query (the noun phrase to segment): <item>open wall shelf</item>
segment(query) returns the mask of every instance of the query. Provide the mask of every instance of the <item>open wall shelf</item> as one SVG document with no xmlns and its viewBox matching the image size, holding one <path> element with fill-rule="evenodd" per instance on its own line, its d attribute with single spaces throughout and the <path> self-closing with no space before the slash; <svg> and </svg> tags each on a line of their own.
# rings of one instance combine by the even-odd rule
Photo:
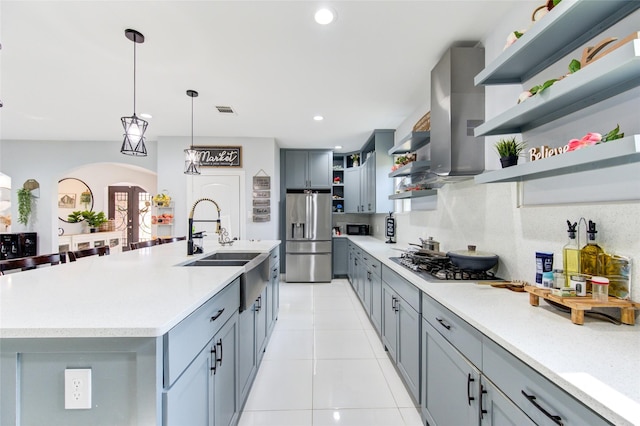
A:
<svg viewBox="0 0 640 426">
<path fill-rule="evenodd" d="M 408 191 L 401 193 L 390 195 L 389 198 L 390 200 L 405 199 L 409 199 L 425 197 L 430 196 L 437 195 L 437 190 L 427 189 L 429 190 L 424 190 Z"/>
<path fill-rule="evenodd" d="M 429 160 L 424 160 L 422 161 L 415 161 L 405 165 L 396 170 L 392 172 L 387 175 L 391 178 L 408 176 L 422 172 L 428 171 L 430 169 L 431 163 Z"/>
<path fill-rule="evenodd" d="M 636 162 L 640 162 L 640 135 L 633 135 L 624 138 L 585 148 L 555 156 L 502 169 L 483 173 L 474 177 L 475 183 L 508 182 L 515 182 L 549 177 L 595 169 L 609 167 Z"/>
<path fill-rule="evenodd" d="M 400 154 L 411 152 L 413 152 L 427 145 L 430 141 L 430 131 L 423 131 L 421 132 L 413 132 L 401 140 L 398 144 L 393 146 L 388 152 L 389 155 Z"/>
<path fill-rule="evenodd" d="M 563 0 L 550 12 L 537 22 L 517 41 L 506 49 L 474 79 L 475 85 L 516 84 L 524 82 L 593 38 L 640 7 L 640 2 L 624 0 L 591 1 L 579 0 Z"/>
<path fill-rule="evenodd" d="M 474 129 L 475 136 L 481 136 L 520 133 L 537 127 L 636 87 L 640 86 L 640 39 L 635 39 L 607 55 L 559 81 L 544 91 L 516 105 Z"/>
</svg>

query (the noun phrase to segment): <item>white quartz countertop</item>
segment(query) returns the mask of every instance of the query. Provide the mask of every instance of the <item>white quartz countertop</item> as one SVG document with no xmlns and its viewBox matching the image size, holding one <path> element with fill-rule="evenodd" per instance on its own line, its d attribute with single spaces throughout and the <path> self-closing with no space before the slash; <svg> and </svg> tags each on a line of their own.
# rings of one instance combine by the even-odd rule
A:
<svg viewBox="0 0 640 426">
<path fill-rule="evenodd" d="M 237 241 L 231 246 L 222 247 L 214 240 L 204 240 L 205 254 L 187 256 L 186 240 L 102 257 L 92 256 L 64 264 L 0 276 L 0 338 L 105 337 L 157 337 L 165 333 L 231 282 L 243 272 L 243 267 L 184 267 L 178 265 L 218 251 L 268 252 L 279 245 L 280 241 Z"/>
<path fill-rule="evenodd" d="M 530 306 L 528 293 L 519 293 L 470 282 L 456 282 L 426 281 L 411 271 L 391 261 L 388 257 L 398 257 L 406 245 L 398 244 L 390 245 L 371 237 L 349 236 L 349 239 L 474 327 L 560 387 L 616 425 L 640 425 L 640 325 L 616 325 L 586 316 L 584 326 L 576 325 L 571 322 L 569 314 L 560 312 L 541 300 L 538 307 Z"/>
</svg>

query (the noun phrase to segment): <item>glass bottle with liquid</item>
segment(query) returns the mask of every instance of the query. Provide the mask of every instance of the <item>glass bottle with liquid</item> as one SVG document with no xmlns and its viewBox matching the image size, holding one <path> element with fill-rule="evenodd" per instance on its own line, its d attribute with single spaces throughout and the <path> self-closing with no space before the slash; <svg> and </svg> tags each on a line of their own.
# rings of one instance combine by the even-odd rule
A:
<svg viewBox="0 0 640 426">
<path fill-rule="evenodd" d="M 581 251 L 576 238 L 576 232 L 577 222 L 572 223 L 567 219 L 569 241 L 563 248 L 563 266 L 565 277 L 564 287 L 570 287 L 570 279 L 572 275 L 576 275 L 581 272 L 580 263 Z"/>
<path fill-rule="evenodd" d="M 604 269 L 601 263 L 604 255 L 604 250 L 596 243 L 596 223 L 589 220 L 587 232 L 588 240 L 586 245 L 580 250 L 580 261 L 581 273 L 593 276 L 598 276 L 604 274 Z M 588 280 L 587 287 L 587 292 L 590 292 L 591 288 L 590 282 Z"/>
</svg>

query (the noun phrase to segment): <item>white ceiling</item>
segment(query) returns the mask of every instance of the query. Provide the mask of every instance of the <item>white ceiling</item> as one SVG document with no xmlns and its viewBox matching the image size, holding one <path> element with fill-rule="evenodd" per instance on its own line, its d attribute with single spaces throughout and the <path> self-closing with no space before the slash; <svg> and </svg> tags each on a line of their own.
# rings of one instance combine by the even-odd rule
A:
<svg viewBox="0 0 640 426">
<path fill-rule="evenodd" d="M 429 72 L 442 54 L 453 42 L 481 40 L 516 1 L 334 1 L 329 4 L 338 14 L 336 22 L 322 27 L 312 20 L 317 7 L 328 2 L 304 0 L 292 1 L 62 1 L 0 0 L 0 98 L 5 105 L 0 110 L 0 139 L 121 141 L 123 135 L 119 117 L 133 114 L 133 43 L 124 36 L 124 29 L 133 28 L 145 35 L 145 43 L 137 45 L 137 113 L 152 113 L 146 139 L 155 141 L 160 136 L 189 136 L 191 132 L 191 100 L 184 92 L 191 88 L 201 93 L 194 101 L 194 136 L 274 137 L 281 147 L 328 148 L 342 144 L 346 151 L 358 149 L 374 128 L 396 128 L 410 115 L 429 102 Z M 238 114 L 221 116 L 213 106 L 230 105 Z M 321 123 L 311 119 L 318 113 L 326 118 Z"/>
</svg>

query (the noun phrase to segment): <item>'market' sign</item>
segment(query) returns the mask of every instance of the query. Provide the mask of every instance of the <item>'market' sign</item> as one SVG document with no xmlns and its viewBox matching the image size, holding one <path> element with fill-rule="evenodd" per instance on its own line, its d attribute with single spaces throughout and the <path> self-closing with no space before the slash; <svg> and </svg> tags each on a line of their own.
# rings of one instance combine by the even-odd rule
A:
<svg viewBox="0 0 640 426">
<path fill-rule="evenodd" d="M 206 167 L 242 167 L 242 146 L 194 146 L 192 149 L 197 150 L 201 166 Z"/>
</svg>

